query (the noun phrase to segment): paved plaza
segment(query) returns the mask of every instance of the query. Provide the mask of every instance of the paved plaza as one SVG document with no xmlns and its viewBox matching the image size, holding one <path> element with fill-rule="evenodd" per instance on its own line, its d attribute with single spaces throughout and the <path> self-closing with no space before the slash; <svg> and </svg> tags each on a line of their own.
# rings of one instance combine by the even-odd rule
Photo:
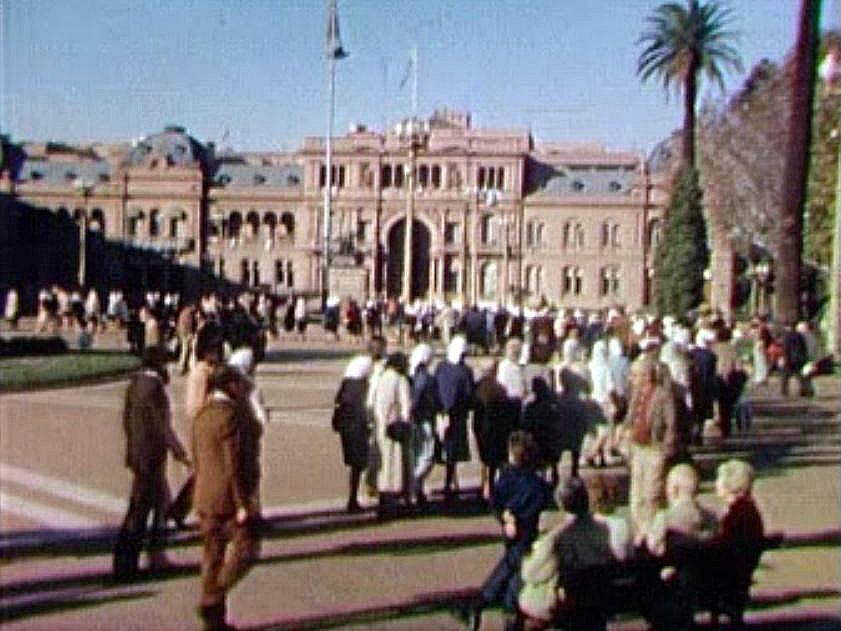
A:
<svg viewBox="0 0 841 631">
<path fill-rule="evenodd" d="M 272 414 L 263 442 L 263 499 L 270 526 L 259 564 L 231 594 L 231 619 L 243 629 L 459 629 L 452 607 L 480 583 L 499 554 L 499 535 L 493 519 L 472 500 L 449 512 L 437 501 L 428 514 L 377 524 L 372 511 L 350 516 L 342 512 L 347 482 L 338 440 L 329 425 L 332 401 L 351 347 L 318 339 L 305 343 L 276 345 L 257 376 Z M 110 543 L 125 510 L 130 477 L 123 465 L 123 441 L 120 417 L 124 380 L 90 386 L 0 396 L 0 623 L 3 629 L 200 629 L 194 610 L 198 594 L 199 541 L 194 532 L 176 533 L 172 539 L 171 558 L 178 565 L 169 573 L 119 587 L 110 582 Z M 756 495 L 768 529 L 786 534 L 784 546 L 763 556 L 747 618 L 753 629 L 837 629 L 841 623 L 841 552 L 841 457 L 838 379 L 823 378 L 814 399 L 779 400 L 774 384 L 754 392 L 757 416 L 750 434 L 698 450 L 695 457 L 704 475 L 704 501 L 715 506 L 710 482 L 716 464 L 728 456 L 749 457 L 758 467 Z M 183 378 L 175 376 L 170 389 L 176 429 L 185 441 L 189 435 L 183 416 Z M 475 485 L 478 468 L 471 464 L 461 473 L 463 491 Z M 610 624 L 614 629 L 644 629 L 641 619 L 621 619 Z M 171 483 L 176 487 L 187 474 L 178 464 L 170 464 Z M 482 628 L 501 629 L 500 618 L 492 612 Z M 436 470 L 431 487 L 440 487 L 441 472 Z"/>
</svg>

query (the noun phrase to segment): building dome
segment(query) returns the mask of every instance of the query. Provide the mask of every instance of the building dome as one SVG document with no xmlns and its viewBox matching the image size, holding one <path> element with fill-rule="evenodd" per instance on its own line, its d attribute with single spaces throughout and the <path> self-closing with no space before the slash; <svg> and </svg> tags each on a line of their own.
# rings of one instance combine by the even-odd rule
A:
<svg viewBox="0 0 841 631">
<path fill-rule="evenodd" d="M 680 160 L 680 147 L 681 139 L 680 132 L 676 132 L 656 145 L 649 155 L 647 162 L 648 169 L 650 173 L 664 173 L 670 171 L 673 166 Z"/>
<path fill-rule="evenodd" d="M 207 165 L 207 153 L 204 146 L 186 133 L 185 128 L 178 126 L 167 126 L 163 132 L 141 139 L 130 150 L 126 159 L 128 166 L 141 166 L 200 167 L 203 171 Z"/>
</svg>

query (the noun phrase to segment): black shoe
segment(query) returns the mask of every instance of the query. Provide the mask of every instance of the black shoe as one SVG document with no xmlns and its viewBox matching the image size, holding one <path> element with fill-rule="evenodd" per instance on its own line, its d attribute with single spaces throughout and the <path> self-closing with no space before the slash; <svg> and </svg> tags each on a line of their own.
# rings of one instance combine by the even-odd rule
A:
<svg viewBox="0 0 841 631">
<path fill-rule="evenodd" d="M 428 500 L 426 496 L 423 492 L 417 492 L 415 502 L 417 507 L 422 510 L 426 510 L 428 507 Z"/>
<path fill-rule="evenodd" d="M 355 513 L 359 513 L 364 510 L 360 504 L 354 499 L 352 499 L 347 502 L 346 509 L 347 512 L 352 514 Z"/>
<path fill-rule="evenodd" d="M 465 631 L 477 631 L 481 628 L 482 616 L 482 610 L 479 608 L 475 608 L 471 607 L 467 613 L 467 618 L 465 622 Z"/>
</svg>

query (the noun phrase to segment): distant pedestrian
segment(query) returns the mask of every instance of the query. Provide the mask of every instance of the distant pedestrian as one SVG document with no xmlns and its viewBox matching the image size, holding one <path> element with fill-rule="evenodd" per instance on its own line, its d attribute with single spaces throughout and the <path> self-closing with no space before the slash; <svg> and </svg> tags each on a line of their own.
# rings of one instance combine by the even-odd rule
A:
<svg viewBox="0 0 841 631">
<path fill-rule="evenodd" d="M 433 351 L 429 345 L 423 343 L 416 346 L 410 358 L 410 371 L 412 402 L 412 415 L 415 433 L 414 438 L 414 469 L 412 479 L 412 493 L 417 506 L 425 508 L 427 501 L 424 489 L 424 483 L 434 464 L 438 441 L 435 431 L 436 417 L 441 408 L 438 392 L 437 380 L 429 369 Z"/>
<path fill-rule="evenodd" d="M 407 362 L 405 355 L 398 352 L 389 356 L 384 371 L 372 386 L 371 396 L 374 420 L 374 429 L 376 456 L 378 466 L 377 485 L 379 497 L 378 514 L 382 517 L 387 517 L 394 513 L 399 499 L 409 500 L 412 466 L 409 440 L 401 441 L 389 434 L 389 425 L 396 422 L 409 422 L 411 410 L 411 397 L 409 383 L 406 376 Z"/>
<path fill-rule="evenodd" d="M 366 408 L 368 381 L 373 365 L 371 357 L 367 355 L 359 355 L 352 359 L 345 370 L 344 377 L 335 398 L 335 404 L 332 420 L 332 427 L 340 436 L 344 463 L 349 469 L 349 489 L 346 507 L 349 513 L 361 511 L 359 500 L 359 490 L 362 473 L 368 465 L 369 439 L 368 415 Z"/>
<path fill-rule="evenodd" d="M 220 366 L 214 369 L 209 382 L 211 392 L 207 402 L 200 411 L 193 425 L 193 451 L 196 475 L 195 506 L 200 518 L 200 528 L 203 540 L 203 553 L 201 565 L 201 591 L 199 614 L 207 631 L 220 631 L 231 628 L 226 623 L 226 595 L 236 582 L 244 575 L 256 558 L 258 549 L 255 527 L 259 515 L 252 501 L 252 490 L 260 483 L 251 476 L 259 476 L 259 471 L 242 450 L 241 415 L 243 408 L 238 404 L 246 399 L 249 385 L 237 369 L 227 366 Z"/>
<path fill-rule="evenodd" d="M 151 570 L 163 569 L 167 564 L 163 551 L 166 504 L 169 496 L 165 475 L 167 451 L 171 451 L 177 460 L 189 466 L 187 455 L 171 426 L 170 403 L 165 388 L 167 381 L 164 352 L 153 346 L 145 351 L 141 370 L 133 376 L 126 391 L 123 413 L 123 425 L 126 437 L 126 466 L 134 473 L 128 510 L 121 527 L 114 550 L 113 569 L 115 579 L 130 580 L 137 577 L 139 553 L 147 537 Z M 151 526 L 146 527 L 151 513 Z"/>
<path fill-rule="evenodd" d="M 18 326 L 19 314 L 19 298 L 17 290 L 14 288 L 10 288 L 7 293 L 4 308 L 4 317 L 11 330 L 16 330 Z"/>
<path fill-rule="evenodd" d="M 444 489 L 445 501 L 453 500 L 456 481 L 456 467 L 459 462 L 466 462 L 470 460 L 470 455 L 467 428 L 467 418 L 473 406 L 474 382 L 472 370 L 463 362 L 467 349 L 467 341 L 464 336 L 456 335 L 451 341 L 448 347 L 446 360 L 438 364 L 436 377 L 443 416 L 437 431 L 442 442 L 442 454 L 446 467 Z"/>
</svg>

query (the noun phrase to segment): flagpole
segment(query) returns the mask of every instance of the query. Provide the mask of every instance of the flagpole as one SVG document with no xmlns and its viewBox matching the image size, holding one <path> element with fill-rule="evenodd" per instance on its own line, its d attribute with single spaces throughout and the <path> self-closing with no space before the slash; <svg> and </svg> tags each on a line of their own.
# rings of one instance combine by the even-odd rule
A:
<svg viewBox="0 0 841 631">
<path fill-rule="evenodd" d="M 412 49 L 413 84 L 412 97 L 412 113 L 415 118 L 418 114 L 418 58 L 418 48 L 415 44 Z"/>
<path fill-rule="evenodd" d="M 325 163 L 325 184 L 324 189 L 322 275 L 322 309 L 326 308 L 329 291 L 329 271 L 332 222 L 332 187 L 333 183 L 332 172 L 332 142 L 334 115 L 335 87 L 335 66 L 336 60 L 334 55 L 328 55 L 328 78 L 329 88 Z"/>
</svg>

